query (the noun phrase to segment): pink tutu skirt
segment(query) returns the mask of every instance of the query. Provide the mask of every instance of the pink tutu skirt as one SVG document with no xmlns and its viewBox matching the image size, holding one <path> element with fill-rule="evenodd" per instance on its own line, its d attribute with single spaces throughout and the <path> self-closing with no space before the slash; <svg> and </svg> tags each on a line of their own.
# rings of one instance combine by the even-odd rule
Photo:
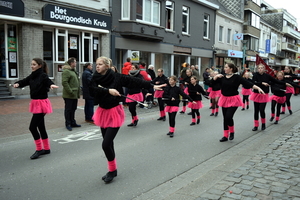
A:
<svg viewBox="0 0 300 200">
<path fill-rule="evenodd" d="M 212 89 L 210 93 L 209 92 L 209 97 L 212 99 L 216 98 L 221 96 L 221 90 L 213 91 Z"/>
<path fill-rule="evenodd" d="M 290 93 L 295 94 L 295 92 L 294 87 L 286 87 L 286 93 Z"/>
<path fill-rule="evenodd" d="M 144 100 L 143 95 L 143 93 L 141 92 L 139 93 L 129 95 L 131 94 L 129 94 L 126 96 L 140 102 L 142 102 Z M 131 100 L 127 98 L 126 98 L 126 103 L 135 102 Z"/>
<path fill-rule="evenodd" d="M 171 113 L 174 112 L 178 112 L 179 108 L 179 106 L 166 106 L 165 108 L 165 112 Z"/>
<path fill-rule="evenodd" d="M 49 99 L 33 99 L 30 101 L 29 110 L 30 112 L 34 114 L 42 113 L 49 114 L 47 113 L 52 113 L 52 107 L 51 103 Z"/>
<path fill-rule="evenodd" d="M 155 90 L 154 94 L 154 98 L 162 98 L 164 91 L 162 90 Z"/>
<path fill-rule="evenodd" d="M 104 109 L 100 107 L 98 107 L 93 116 L 94 123 L 98 126 L 102 128 L 106 128 L 110 127 L 115 128 L 120 127 L 123 125 L 125 118 L 125 113 L 122 105 L 119 105 L 110 109 Z"/>
<path fill-rule="evenodd" d="M 218 106 L 227 108 L 228 107 L 238 107 L 243 105 L 240 95 L 230 96 L 224 96 L 222 94 L 218 102 Z"/>
<path fill-rule="evenodd" d="M 201 109 L 203 106 L 202 101 L 198 101 L 200 100 L 194 102 L 196 102 L 196 104 L 195 104 L 191 102 L 188 103 L 188 107 L 192 109 Z"/>
<path fill-rule="evenodd" d="M 251 95 L 252 91 L 253 90 L 249 89 L 242 88 L 241 94 L 247 96 L 247 95 Z"/>
<path fill-rule="evenodd" d="M 271 97 L 269 98 L 271 102 L 273 100 L 280 104 L 281 104 L 285 103 L 286 99 L 286 96 L 280 97 L 275 95 L 271 95 L 273 96 L 269 96 Z"/>
<path fill-rule="evenodd" d="M 207 90 L 207 92 L 211 92 L 212 90 L 212 88 L 210 86 Z"/>
<path fill-rule="evenodd" d="M 188 87 L 187 86 L 184 90 L 184 93 L 188 95 L 189 95 L 188 91 Z"/>
<path fill-rule="evenodd" d="M 252 92 L 252 94 L 250 96 L 250 100 L 251 100 L 258 103 L 265 103 L 269 102 L 269 94 L 263 94 Z"/>
</svg>

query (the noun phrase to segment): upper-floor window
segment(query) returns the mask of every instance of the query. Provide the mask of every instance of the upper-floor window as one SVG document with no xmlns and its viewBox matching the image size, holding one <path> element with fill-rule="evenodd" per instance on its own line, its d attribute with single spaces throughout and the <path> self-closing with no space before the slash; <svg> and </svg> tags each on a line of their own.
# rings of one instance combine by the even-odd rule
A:
<svg viewBox="0 0 300 200">
<path fill-rule="evenodd" d="M 157 25 L 161 24 L 160 23 L 160 3 L 159 1 L 151 0 L 137 0 L 136 9 L 136 19 L 142 21 Z"/>
<path fill-rule="evenodd" d="M 253 2 L 260 6 L 261 4 L 261 0 L 252 0 Z"/>
<path fill-rule="evenodd" d="M 234 41 L 234 45 L 236 45 L 237 47 L 238 43 L 238 40 L 235 39 Z M 238 34 L 238 31 L 235 31 L 235 34 Z"/>
<path fill-rule="evenodd" d="M 208 14 L 204 14 L 204 20 L 203 33 L 203 37 L 207 39 L 209 38 L 209 15 Z"/>
<path fill-rule="evenodd" d="M 223 42 L 223 31 L 224 27 L 223 26 L 219 26 L 219 42 Z"/>
<path fill-rule="evenodd" d="M 259 29 L 260 27 L 260 17 L 257 15 L 253 13 L 251 13 L 251 26 L 253 26 Z"/>
<path fill-rule="evenodd" d="M 231 29 L 228 29 L 227 34 L 227 43 L 230 44 L 231 44 L 231 37 L 232 39 L 231 33 Z"/>
<path fill-rule="evenodd" d="M 174 3 L 171 1 L 166 1 L 166 26 L 165 24 L 166 29 L 173 30 L 174 18 Z"/>
<path fill-rule="evenodd" d="M 189 8 L 185 6 L 183 6 L 182 9 L 182 33 L 184 33 L 188 34 L 189 32 Z"/>
<path fill-rule="evenodd" d="M 122 0 L 122 2 L 121 15 L 123 20 L 129 20 L 130 18 L 130 0 Z"/>
</svg>

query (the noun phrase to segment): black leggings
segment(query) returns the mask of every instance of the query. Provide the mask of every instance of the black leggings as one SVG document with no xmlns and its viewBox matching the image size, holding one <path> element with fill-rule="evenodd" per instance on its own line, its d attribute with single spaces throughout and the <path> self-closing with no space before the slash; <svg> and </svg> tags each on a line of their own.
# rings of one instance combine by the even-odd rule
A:
<svg viewBox="0 0 300 200">
<path fill-rule="evenodd" d="M 218 103 L 218 99 L 220 98 L 214 98 L 210 100 L 211 102 L 212 107 L 211 105 L 212 109 L 219 108 Z"/>
<path fill-rule="evenodd" d="M 281 107 L 283 104 L 278 103 L 274 100 L 272 100 L 271 105 L 271 112 L 272 114 L 275 113 L 275 108 L 277 103 L 276 113 L 276 117 L 279 117 L 280 115 L 280 111 Z"/>
<path fill-rule="evenodd" d="M 109 127 L 107 128 L 101 128 L 102 138 L 103 136 L 102 148 L 108 161 L 113 161 L 115 158 L 114 142 L 113 141 L 116 136 L 119 129 L 119 127 L 117 128 L 113 128 Z"/>
<path fill-rule="evenodd" d="M 157 98 L 159 107 L 159 110 L 162 111 L 164 110 L 164 100 L 163 102 L 162 98 Z"/>
<path fill-rule="evenodd" d="M 229 129 L 228 126 L 234 126 L 234 124 L 233 117 L 238 107 L 228 107 L 226 108 L 222 107 L 223 119 L 223 126 L 224 130 L 228 130 Z"/>
<path fill-rule="evenodd" d="M 259 113 L 261 117 L 261 118 L 265 118 L 266 117 L 265 112 L 265 108 L 267 103 L 262 103 L 254 102 L 254 120 L 259 120 Z"/>
<path fill-rule="evenodd" d="M 137 115 L 136 111 L 136 107 L 137 103 L 135 102 L 130 102 L 129 105 L 129 110 L 132 116 L 132 117 Z"/>
<path fill-rule="evenodd" d="M 39 113 L 37 114 L 33 114 L 30 124 L 29 129 L 33 136 L 34 140 L 37 140 L 41 138 L 43 139 L 47 139 L 48 137 L 45 126 L 45 123 L 44 118 L 45 114 L 43 113 Z"/>
<path fill-rule="evenodd" d="M 286 93 L 286 100 L 284 104 L 282 104 L 282 108 L 283 106 L 284 108 L 286 103 L 287 107 L 290 107 L 291 105 L 290 98 L 291 100 L 292 93 Z"/>
<path fill-rule="evenodd" d="M 193 118 L 197 117 L 194 115 L 200 116 L 200 114 L 199 109 L 192 109 L 192 118 Z"/>
<path fill-rule="evenodd" d="M 248 102 L 249 102 L 249 95 L 243 95 L 243 103 Z"/>
<path fill-rule="evenodd" d="M 171 112 L 173 113 L 168 113 L 169 119 L 169 123 L 170 127 L 175 127 L 175 120 L 177 112 Z"/>
</svg>

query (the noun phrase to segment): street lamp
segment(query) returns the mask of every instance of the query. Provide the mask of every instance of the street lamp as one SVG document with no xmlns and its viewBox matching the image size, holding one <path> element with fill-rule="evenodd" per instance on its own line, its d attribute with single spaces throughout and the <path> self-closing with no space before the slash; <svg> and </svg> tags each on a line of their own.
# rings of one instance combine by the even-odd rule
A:
<svg viewBox="0 0 300 200">
<path fill-rule="evenodd" d="M 244 68 L 245 62 L 245 58 L 246 52 L 245 54 L 246 49 L 246 45 L 248 41 L 249 40 L 241 40 L 243 44 L 243 56 L 242 65 L 241 69 L 243 70 Z"/>
</svg>

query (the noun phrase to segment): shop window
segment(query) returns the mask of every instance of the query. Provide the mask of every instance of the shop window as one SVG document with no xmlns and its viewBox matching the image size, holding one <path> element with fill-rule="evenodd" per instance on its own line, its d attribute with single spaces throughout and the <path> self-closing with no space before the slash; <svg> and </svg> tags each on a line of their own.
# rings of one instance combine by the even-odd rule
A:
<svg viewBox="0 0 300 200">
<path fill-rule="evenodd" d="M 122 20 L 129 20 L 130 18 L 130 0 L 122 0 L 122 5 L 121 12 Z"/>
<path fill-rule="evenodd" d="M 209 37 L 209 15 L 208 14 L 204 14 L 204 22 L 203 33 L 203 37 L 206 39 L 210 38 Z"/>
<path fill-rule="evenodd" d="M 56 54 L 55 61 L 58 62 L 63 62 L 67 60 L 67 50 L 68 46 L 67 41 L 67 30 L 56 29 L 56 43 L 55 48 Z"/>
<path fill-rule="evenodd" d="M 93 44 L 92 43 L 92 39 L 93 37 L 91 33 L 84 33 L 83 31 L 82 36 L 83 40 L 82 57 L 82 61 L 85 62 L 92 62 L 92 48 Z"/>
<path fill-rule="evenodd" d="M 97 58 L 100 56 L 100 52 L 99 45 L 100 47 L 99 41 L 99 37 L 93 37 L 93 56 L 92 60 L 95 64 Z"/>
<path fill-rule="evenodd" d="M 174 3 L 171 1 L 166 1 L 166 15 L 165 13 L 166 19 L 166 29 L 171 30 L 173 30 L 174 18 Z"/>
<path fill-rule="evenodd" d="M 151 0 L 137 0 L 136 3 L 136 19 L 140 21 L 142 21 L 153 24 L 158 25 L 160 25 L 160 3 L 159 1 Z"/>
<path fill-rule="evenodd" d="M 54 43 L 53 42 L 53 32 L 49 31 L 44 31 L 43 34 L 43 59 L 46 63 L 48 68 L 48 76 L 50 77 L 54 77 L 54 71 L 53 69 L 54 63 L 53 54 L 54 56 L 53 47 Z"/>
<path fill-rule="evenodd" d="M 17 59 L 18 57 L 17 52 L 18 48 L 17 37 L 16 25 L 8 24 L 7 25 L 7 42 L 8 60 L 8 77 L 11 78 L 17 78 L 18 76 Z"/>
<path fill-rule="evenodd" d="M 0 77 L 1 77 L 5 78 L 6 76 L 6 63 L 5 59 L 6 55 L 5 57 L 6 50 L 5 45 L 6 47 L 5 42 L 5 26 L 4 24 L 0 24 L 0 58 L 1 62 L 0 69 Z"/>
<path fill-rule="evenodd" d="M 185 6 L 183 6 L 182 9 L 182 33 L 189 34 L 189 8 Z"/>
</svg>

